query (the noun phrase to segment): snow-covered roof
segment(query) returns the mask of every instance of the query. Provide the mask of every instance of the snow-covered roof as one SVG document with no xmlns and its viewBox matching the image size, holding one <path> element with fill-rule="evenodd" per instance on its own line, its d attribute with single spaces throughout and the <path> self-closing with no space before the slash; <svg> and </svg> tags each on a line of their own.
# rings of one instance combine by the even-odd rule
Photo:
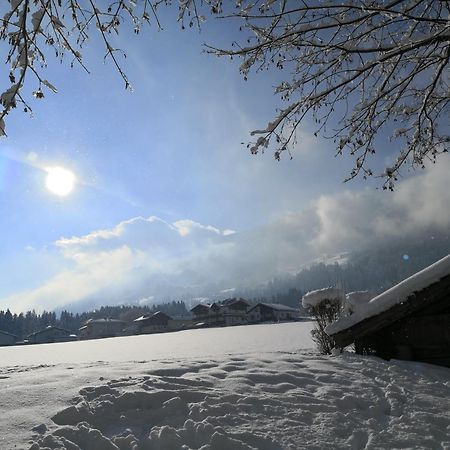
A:
<svg viewBox="0 0 450 450">
<path fill-rule="evenodd" d="M 364 291 L 357 291 L 351 292 L 346 294 L 345 299 L 348 304 L 354 307 L 359 307 L 357 306 L 367 302 L 374 298 L 374 294 L 366 290 Z"/>
<path fill-rule="evenodd" d="M 150 317 L 152 316 L 150 315 L 146 314 L 148 315 L 143 315 L 135 319 L 134 322 L 137 322 L 145 320 L 149 318 Z"/>
<path fill-rule="evenodd" d="M 72 333 L 70 331 L 59 327 L 49 325 L 45 328 L 32 333 L 27 336 L 28 337 L 35 336 L 40 334 L 45 333 L 49 331 L 61 331 L 69 335 Z"/>
<path fill-rule="evenodd" d="M 418 292 L 439 281 L 450 274 L 450 255 L 448 255 L 437 262 L 406 279 L 400 283 L 377 296 L 368 302 L 358 307 L 354 314 L 340 319 L 327 327 L 326 332 L 331 335 L 335 334 L 349 328 L 365 319 L 375 316 L 386 311 L 396 305 L 404 302 L 410 296 L 416 292 Z"/>
<path fill-rule="evenodd" d="M 300 312 L 298 309 L 292 308 L 289 306 L 283 305 L 280 303 L 259 303 L 254 306 L 247 311 L 250 312 L 262 305 L 275 310 L 278 311 L 283 311 L 299 313 Z"/>
<path fill-rule="evenodd" d="M 159 311 L 156 312 L 151 314 L 148 314 L 141 316 L 134 320 L 134 322 L 139 322 L 148 321 L 152 319 L 156 319 L 159 318 L 159 319 L 163 318 L 167 319 L 171 319 L 172 318 L 163 312 Z"/>
<path fill-rule="evenodd" d="M 332 287 L 328 287 L 321 289 L 311 291 L 304 295 L 302 299 L 302 306 L 306 308 L 310 307 L 314 307 L 318 306 L 321 302 L 325 300 L 338 299 L 344 299 L 344 293 L 341 289 Z"/>
<path fill-rule="evenodd" d="M 245 305 L 250 306 L 249 302 L 242 298 L 232 298 L 224 300 L 211 303 L 213 304 L 207 303 L 200 303 L 191 309 L 191 312 L 193 312 L 200 309 L 217 309 L 225 307 L 234 305 L 240 303 L 247 304 Z"/>
<path fill-rule="evenodd" d="M 299 312 L 299 310 L 285 305 L 284 304 L 272 303 L 259 303 L 253 307 L 250 311 L 261 305 L 263 305 L 269 308 L 279 311 L 295 312 Z"/>
<path fill-rule="evenodd" d="M 125 321 L 117 319 L 107 318 L 101 318 L 99 319 L 89 319 L 86 323 L 86 324 L 99 323 L 126 323 Z"/>
<path fill-rule="evenodd" d="M 199 309 L 209 309 L 211 305 L 212 304 L 199 303 L 191 309 L 191 313 L 192 312 Z"/>
</svg>

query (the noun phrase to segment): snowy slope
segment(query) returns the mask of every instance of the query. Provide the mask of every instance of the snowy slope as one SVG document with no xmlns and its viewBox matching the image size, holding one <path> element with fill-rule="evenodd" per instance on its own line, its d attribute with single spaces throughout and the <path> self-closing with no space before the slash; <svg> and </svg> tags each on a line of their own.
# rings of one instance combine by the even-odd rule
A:
<svg viewBox="0 0 450 450">
<path fill-rule="evenodd" d="M 2 348 L 0 375 L 0 450 L 30 448 L 34 450 L 50 449 L 93 450 L 158 449 L 246 450 L 315 449 L 392 449 L 396 448 L 433 449 L 450 449 L 450 370 L 423 364 L 389 362 L 347 354 L 336 357 L 318 356 L 313 349 L 309 334 L 312 324 L 306 322 L 217 329 L 76 343 L 35 346 L 32 360 L 25 360 L 32 354 L 17 355 L 17 348 Z M 192 355 L 187 351 L 192 344 Z"/>
</svg>

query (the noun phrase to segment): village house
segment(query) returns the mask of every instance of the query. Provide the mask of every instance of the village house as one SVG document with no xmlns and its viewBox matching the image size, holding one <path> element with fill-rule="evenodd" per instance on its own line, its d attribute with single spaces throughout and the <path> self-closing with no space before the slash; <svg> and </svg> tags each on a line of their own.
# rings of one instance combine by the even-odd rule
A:
<svg viewBox="0 0 450 450">
<path fill-rule="evenodd" d="M 18 337 L 13 334 L 9 333 L 10 332 L 2 331 L 0 329 L 0 346 L 6 346 L 13 345 L 18 341 Z"/>
<path fill-rule="evenodd" d="M 102 338 L 113 337 L 121 335 L 126 326 L 126 322 L 121 320 L 108 318 L 103 318 L 101 319 L 90 319 L 79 329 L 80 335 L 80 339 L 95 339 Z"/>
<path fill-rule="evenodd" d="M 164 313 L 159 311 L 151 314 L 144 315 L 136 319 L 132 322 L 137 326 L 137 330 L 138 334 L 148 334 L 153 333 L 164 332 L 169 330 L 168 324 L 171 319 L 171 317 Z"/>
<path fill-rule="evenodd" d="M 239 325 L 243 325 L 248 323 L 247 318 L 247 312 L 250 307 L 250 304 L 242 298 L 236 299 L 228 299 L 220 302 L 219 306 L 224 319 L 224 325 L 227 326 Z"/>
<path fill-rule="evenodd" d="M 31 344 L 53 343 L 60 342 L 65 342 L 77 340 L 77 336 L 71 333 L 71 331 L 59 327 L 53 326 L 47 326 L 46 328 L 35 332 L 27 336 L 26 341 Z"/>
<path fill-rule="evenodd" d="M 152 314 L 147 314 L 135 319 L 133 323 L 137 334 L 146 334 L 181 330 L 191 328 L 193 323 L 191 319 L 183 319 L 173 318 L 162 312 L 158 311 Z"/>
<path fill-rule="evenodd" d="M 355 306 L 353 313 L 338 320 L 326 328 L 326 332 L 334 339 L 336 346 L 342 348 L 354 343 L 356 352 L 362 354 L 373 354 L 389 360 L 391 358 L 426 362 L 450 367 L 450 254 L 439 261 L 370 300 Z"/>
<path fill-rule="evenodd" d="M 210 304 L 198 304 L 189 311 L 192 313 L 194 323 L 207 323 L 208 316 L 209 312 Z"/>
<path fill-rule="evenodd" d="M 169 332 L 170 331 L 178 331 L 192 328 L 194 323 L 192 319 L 188 318 L 171 318 L 168 323 Z"/>
<path fill-rule="evenodd" d="M 248 311 L 247 315 L 249 323 L 272 322 L 293 321 L 299 319 L 300 313 L 298 309 L 295 309 L 282 304 L 259 303 Z"/>
<path fill-rule="evenodd" d="M 200 304 L 191 309 L 194 319 L 194 323 L 200 323 L 206 326 L 225 326 L 242 325 L 247 324 L 247 311 L 251 305 L 248 302 L 241 298 L 237 299 L 233 298 L 210 304 Z"/>
</svg>

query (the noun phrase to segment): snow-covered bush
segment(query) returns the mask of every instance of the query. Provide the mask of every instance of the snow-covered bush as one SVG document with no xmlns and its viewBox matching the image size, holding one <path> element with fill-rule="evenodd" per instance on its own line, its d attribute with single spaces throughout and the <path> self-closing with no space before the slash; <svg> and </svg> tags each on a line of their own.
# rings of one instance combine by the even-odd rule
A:
<svg viewBox="0 0 450 450">
<path fill-rule="evenodd" d="M 345 295 L 345 301 L 344 301 L 342 313 L 347 316 L 352 314 L 359 309 L 363 308 L 374 296 L 374 294 L 368 291 L 355 291 L 349 293 Z"/>
<path fill-rule="evenodd" d="M 316 326 L 311 332 L 312 338 L 317 345 L 319 351 L 323 354 L 331 354 L 335 346 L 334 339 L 325 332 L 325 328 L 332 323 L 339 319 L 342 312 L 344 298 L 344 294 L 342 290 L 337 288 L 327 288 L 308 292 L 302 299 L 302 306 L 307 309 L 316 321 Z"/>
</svg>

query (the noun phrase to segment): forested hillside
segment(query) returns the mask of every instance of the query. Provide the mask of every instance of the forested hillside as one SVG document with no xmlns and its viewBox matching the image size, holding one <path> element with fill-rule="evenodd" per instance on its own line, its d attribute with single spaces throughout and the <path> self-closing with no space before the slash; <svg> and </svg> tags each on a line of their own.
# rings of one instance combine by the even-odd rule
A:
<svg viewBox="0 0 450 450">
<path fill-rule="evenodd" d="M 298 307 L 298 302 L 304 293 L 311 290 L 332 286 L 340 286 L 347 292 L 358 290 L 369 290 L 375 293 L 380 293 L 450 253 L 450 238 L 447 234 L 439 233 L 429 233 L 412 238 L 391 240 L 380 243 L 377 247 L 367 248 L 361 251 L 348 254 L 345 262 L 328 264 L 323 262 L 313 264 L 293 275 L 275 279 L 256 289 L 248 289 L 238 293 L 242 296 L 262 301 L 270 301 L 274 303 L 283 303 L 290 306 Z"/>
</svg>

